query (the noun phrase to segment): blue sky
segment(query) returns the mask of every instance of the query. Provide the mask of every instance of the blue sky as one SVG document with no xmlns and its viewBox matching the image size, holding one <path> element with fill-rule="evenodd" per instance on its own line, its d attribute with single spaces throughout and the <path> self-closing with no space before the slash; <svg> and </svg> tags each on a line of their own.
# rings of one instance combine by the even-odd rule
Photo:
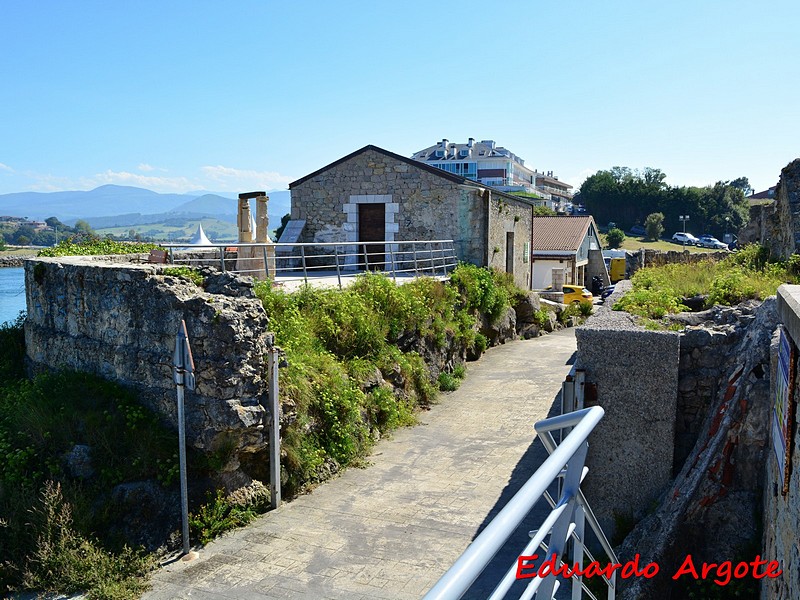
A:
<svg viewBox="0 0 800 600">
<path fill-rule="evenodd" d="M 407 156 L 440 140 L 493 139 L 526 160 L 527 166 L 552 171 L 576 187 L 588 174 L 617 165 L 662 168 L 673 185 L 702 185 L 746 175 L 757 190 L 776 184 L 781 168 L 800 154 L 800 1 L 583 1 L 571 0 L 482 2 L 288 1 L 48 1 L 0 0 L 0 192 L 88 189 L 107 183 L 142 186 L 158 191 L 285 189 L 288 183 L 369 143 Z"/>
</svg>

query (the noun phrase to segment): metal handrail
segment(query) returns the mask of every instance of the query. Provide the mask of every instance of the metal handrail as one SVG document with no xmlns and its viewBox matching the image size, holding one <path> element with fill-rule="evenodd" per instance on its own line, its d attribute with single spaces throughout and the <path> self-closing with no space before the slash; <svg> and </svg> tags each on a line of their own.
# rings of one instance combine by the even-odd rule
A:
<svg viewBox="0 0 800 600">
<path fill-rule="evenodd" d="M 295 281 L 308 282 L 315 279 L 334 277 L 340 289 L 347 276 L 366 270 L 380 270 L 394 279 L 424 276 L 447 278 L 458 263 L 453 240 L 421 240 L 387 241 L 267 243 L 217 243 L 189 246 L 179 243 L 161 244 L 167 250 L 170 263 L 178 265 L 195 266 L 205 265 L 214 266 L 225 272 L 247 275 L 280 283 Z"/>
<path fill-rule="evenodd" d="M 532 539 L 519 556 L 528 556 L 536 547 L 543 546 L 547 552 L 546 560 L 555 555 L 558 565 L 568 539 L 573 539 L 573 560 L 582 565 L 584 550 L 584 518 L 596 533 L 605 552 L 615 564 L 617 559 L 580 489 L 580 484 L 587 472 L 584 463 L 588 447 L 587 437 L 604 416 L 604 410 L 598 405 L 537 422 L 534 428 L 550 455 L 533 475 L 475 539 L 462 555 L 425 596 L 423 600 L 457 600 L 466 592 L 522 522 L 539 499 L 544 496 L 553 508 L 538 531 L 531 532 Z M 520 598 L 542 597 L 552 599 L 560 583 L 555 574 L 531 578 Z M 518 565 L 516 561 L 499 583 L 490 598 L 495 599 L 503 598 L 515 582 Z M 557 503 L 546 490 L 559 477 L 563 477 L 563 488 Z M 579 577 L 573 577 L 573 600 L 580 598 L 585 586 Z M 609 586 L 608 600 L 614 600 L 616 584 L 615 571 L 610 579 L 603 578 Z M 571 429 L 560 444 L 555 444 L 551 431 Z M 545 546 L 543 541 L 549 534 L 549 544 Z"/>
</svg>

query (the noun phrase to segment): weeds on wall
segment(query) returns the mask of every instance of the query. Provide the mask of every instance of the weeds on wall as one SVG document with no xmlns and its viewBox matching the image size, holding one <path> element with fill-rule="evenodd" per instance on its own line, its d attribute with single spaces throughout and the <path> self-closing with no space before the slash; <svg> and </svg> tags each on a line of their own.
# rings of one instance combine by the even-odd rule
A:
<svg viewBox="0 0 800 600">
<path fill-rule="evenodd" d="M 399 286 L 383 275 L 367 273 L 345 290 L 317 289 L 306 287 L 295 293 L 287 293 L 259 283 L 256 287 L 276 336 L 276 343 L 287 352 L 288 367 L 280 371 L 281 401 L 288 416 L 282 433 L 286 474 L 285 493 L 290 495 L 365 456 L 377 435 L 414 422 L 414 412 L 436 400 L 437 388 L 453 389 L 462 371 L 445 374 L 444 380 L 433 381 L 422 356 L 413 350 L 400 350 L 412 339 L 421 339 L 440 349 L 451 343 L 482 352 L 487 340 L 476 331 L 478 313 L 485 313 L 496 319 L 509 306 L 513 297 L 520 293 L 507 275 L 466 264 L 457 267 L 448 284 L 427 277 Z"/>
<path fill-rule="evenodd" d="M 702 295 L 706 297 L 705 306 L 710 307 L 716 304 L 733 305 L 748 299 L 763 299 L 776 293 L 778 286 L 783 283 L 797 283 L 800 279 L 800 256 L 794 255 L 787 261 L 781 261 L 771 257 L 767 249 L 756 245 L 751 245 L 721 261 L 704 261 L 697 264 L 672 264 L 641 269 L 631 279 L 634 288 L 614 305 L 614 310 L 621 310 L 650 319 L 661 319 L 667 314 L 687 310 L 682 301 L 687 298 Z"/>
</svg>

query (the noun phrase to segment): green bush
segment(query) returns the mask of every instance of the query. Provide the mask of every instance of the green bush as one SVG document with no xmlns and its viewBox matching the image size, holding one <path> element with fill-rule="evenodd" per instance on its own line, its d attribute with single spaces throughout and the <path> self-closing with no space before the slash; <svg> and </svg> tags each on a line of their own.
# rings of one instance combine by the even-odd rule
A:
<svg viewBox="0 0 800 600">
<path fill-rule="evenodd" d="M 663 223 L 665 218 L 664 214 L 660 212 L 648 214 L 645 220 L 644 226 L 648 240 L 658 241 L 663 233 L 664 231 L 664 227 Z"/>
<path fill-rule="evenodd" d="M 438 380 L 439 389 L 442 391 L 455 391 L 460 385 L 460 380 L 456 378 L 453 374 L 445 372 L 441 372 L 439 375 Z"/>
<path fill-rule="evenodd" d="M 162 269 L 160 273 L 163 275 L 177 277 L 189 281 L 199 287 L 204 287 L 205 282 L 205 278 L 197 269 L 185 266 L 180 266 L 178 267 L 169 267 Z"/>
<path fill-rule="evenodd" d="M 612 228 L 607 232 L 606 236 L 606 240 L 608 247 L 612 249 L 619 248 L 625 240 L 625 233 L 621 229 L 617 228 Z"/>
<path fill-rule="evenodd" d="M 71 238 L 63 240 L 53 247 L 42 250 L 37 255 L 44 257 L 55 257 L 79 255 L 101 255 L 147 253 L 152 249 L 159 248 L 157 244 L 146 243 L 122 242 L 94 237 L 86 241 L 75 241 Z"/>
<path fill-rule="evenodd" d="M 227 531 L 246 525 L 258 516 L 259 512 L 263 512 L 267 508 L 255 506 L 242 507 L 229 502 L 222 490 L 217 490 L 216 494 L 208 496 L 208 501 L 189 517 L 190 535 L 202 544 L 206 544 Z"/>
</svg>

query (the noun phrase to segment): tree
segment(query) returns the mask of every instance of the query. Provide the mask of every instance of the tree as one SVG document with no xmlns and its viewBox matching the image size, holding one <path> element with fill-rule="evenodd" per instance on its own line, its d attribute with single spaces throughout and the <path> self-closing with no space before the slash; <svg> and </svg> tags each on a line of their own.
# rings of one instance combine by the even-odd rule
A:
<svg viewBox="0 0 800 600">
<path fill-rule="evenodd" d="M 608 231 L 606 235 L 606 239 L 608 247 L 613 249 L 621 246 L 624 241 L 626 236 L 622 230 L 618 228 L 613 228 Z"/>
<path fill-rule="evenodd" d="M 90 234 L 94 233 L 91 227 L 85 220 L 80 219 L 76 221 L 74 228 L 78 233 Z"/>
<path fill-rule="evenodd" d="M 659 212 L 649 214 L 646 218 L 644 225 L 647 237 L 649 240 L 656 241 L 660 238 L 664 231 L 664 227 L 663 223 L 665 218 L 664 213 Z"/>
<path fill-rule="evenodd" d="M 546 206 L 534 206 L 533 209 L 533 216 L 556 216 L 556 212 L 552 209 Z"/>
<path fill-rule="evenodd" d="M 288 213 L 281 218 L 281 222 L 279 226 L 275 231 L 275 236 L 273 241 L 278 241 L 280 238 L 284 230 L 288 223 L 291 219 L 291 215 Z"/>
</svg>

